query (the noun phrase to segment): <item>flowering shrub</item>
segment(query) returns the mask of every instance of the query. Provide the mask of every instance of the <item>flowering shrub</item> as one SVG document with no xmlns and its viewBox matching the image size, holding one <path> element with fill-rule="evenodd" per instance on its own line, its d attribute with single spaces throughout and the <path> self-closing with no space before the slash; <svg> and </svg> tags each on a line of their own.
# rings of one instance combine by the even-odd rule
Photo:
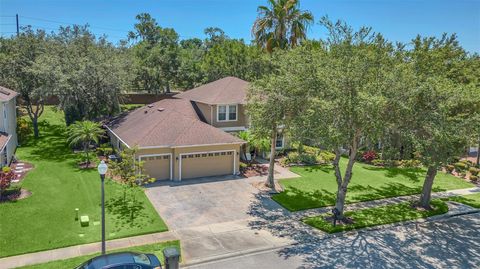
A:
<svg viewBox="0 0 480 269">
<path fill-rule="evenodd" d="M 362 157 L 363 161 L 368 162 L 366 163 L 370 163 L 374 160 L 378 158 L 378 156 L 376 152 L 372 150 L 368 151 L 367 151 L 363 153 Z"/>
<path fill-rule="evenodd" d="M 5 190 L 10 187 L 11 182 L 15 177 L 15 175 L 13 171 L 8 167 L 3 167 L 1 172 L 0 173 L 0 198 Z"/>
</svg>

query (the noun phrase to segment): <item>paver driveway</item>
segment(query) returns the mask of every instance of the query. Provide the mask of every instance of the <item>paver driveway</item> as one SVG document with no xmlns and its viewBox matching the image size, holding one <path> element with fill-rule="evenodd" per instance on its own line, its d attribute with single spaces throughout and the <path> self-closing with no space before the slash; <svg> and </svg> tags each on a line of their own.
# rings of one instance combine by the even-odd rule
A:
<svg viewBox="0 0 480 269">
<path fill-rule="evenodd" d="M 213 224 L 246 219 L 252 217 L 247 214 L 251 205 L 256 200 L 255 195 L 258 191 L 251 183 L 248 179 L 230 176 L 187 180 L 177 183 L 166 182 L 155 186 L 147 187 L 146 194 L 164 220 L 166 221 L 170 229 L 181 229 L 190 228 Z M 279 206 L 272 202 L 271 206 Z"/>
</svg>

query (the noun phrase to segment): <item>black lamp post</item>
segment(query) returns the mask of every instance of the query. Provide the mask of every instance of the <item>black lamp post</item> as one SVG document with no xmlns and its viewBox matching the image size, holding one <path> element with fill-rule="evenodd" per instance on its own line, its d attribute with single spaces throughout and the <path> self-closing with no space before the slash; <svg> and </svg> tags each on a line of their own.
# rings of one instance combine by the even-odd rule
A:
<svg viewBox="0 0 480 269">
<path fill-rule="evenodd" d="M 102 219 L 101 223 L 102 227 L 102 254 L 103 256 L 106 252 L 105 235 L 105 215 L 104 194 L 104 183 L 105 175 L 108 169 L 108 167 L 103 160 L 102 160 L 98 166 L 97 168 L 100 175 L 101 181 L 101 208 L 102 212 L 101 215 Z"/>
</svg>

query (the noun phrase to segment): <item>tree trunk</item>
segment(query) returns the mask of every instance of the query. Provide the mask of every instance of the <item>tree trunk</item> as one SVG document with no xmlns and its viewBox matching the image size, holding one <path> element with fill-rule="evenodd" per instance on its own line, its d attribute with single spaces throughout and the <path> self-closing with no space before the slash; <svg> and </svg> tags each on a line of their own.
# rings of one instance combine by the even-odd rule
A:
<svg viewBox="0 0 480 269">
<path fill-rule="evenodd" d="M 39 138 L 39 133 L 38 120 L 35 116 L 32 120 L 33 129 L 34 133 L 34 138 Z"/>
<path fill-rule="evenodd" d="M 479 166 L 480 164 L 480 136 L 479 138 L 477 152 L 476 165 Z"/>
<path fill-rule="evenodd" d="M 271 136 L 271 140 L 270 159 L 268 173 L 268 175 L 266 185 L 274 190 L 275 190 L 274 174 L 275 154 L 276 138 L 277 132 L 277 128 L 273 128 L 272 131 Z"/>
<path fill-rule="evenodd" d="M 356 160 L 356 156 L 358 149 L 359 140 L 360 134 L 358 130 L 353 139 L 352 144 L 349 153 L 349 160 L 346 168 L 344 177 L 342 178 L 339 165 L 341 154 L 339 149 L 336 150 L 336 156 L 334 162 L 335 174 L 337 181 L 337 195 L 336 200 L 335 207 L 338 211 L 338 218 L 343 220 L 344 216 L 344 208 L 347 191 L 348 185 L 352 177 L 353 166 Z"/>
<path fill-rule="evenodd" d="M 431 209 L 430 205 L 432 188 L 435 176 L 436 176 L 437 172 L 437 167 L 433 166 L 429 166 L 427 172 L 423 186 L 423 187 L 420 199 L 420 206 L 426 209 Z"/>
</svg>

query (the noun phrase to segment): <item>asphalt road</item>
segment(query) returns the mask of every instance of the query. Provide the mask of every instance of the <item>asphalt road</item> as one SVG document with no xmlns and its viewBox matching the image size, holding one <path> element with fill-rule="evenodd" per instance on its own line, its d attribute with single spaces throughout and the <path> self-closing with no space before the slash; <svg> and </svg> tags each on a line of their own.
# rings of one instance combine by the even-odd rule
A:
<svg viewBox="0 0 480 269">
<path fill-rule="evenodd" d="M 480 213 L 458 216 L 447 219 L 403 226 L 380 230 L 355 233 L 339 237 L 318 240 L 312 239 L 305 243 L 274 250 L 231 258 L 185 268 L 195 269 L 246 268 L 282 269 L 293 268 L 480 268 Z"/>
</svg>

